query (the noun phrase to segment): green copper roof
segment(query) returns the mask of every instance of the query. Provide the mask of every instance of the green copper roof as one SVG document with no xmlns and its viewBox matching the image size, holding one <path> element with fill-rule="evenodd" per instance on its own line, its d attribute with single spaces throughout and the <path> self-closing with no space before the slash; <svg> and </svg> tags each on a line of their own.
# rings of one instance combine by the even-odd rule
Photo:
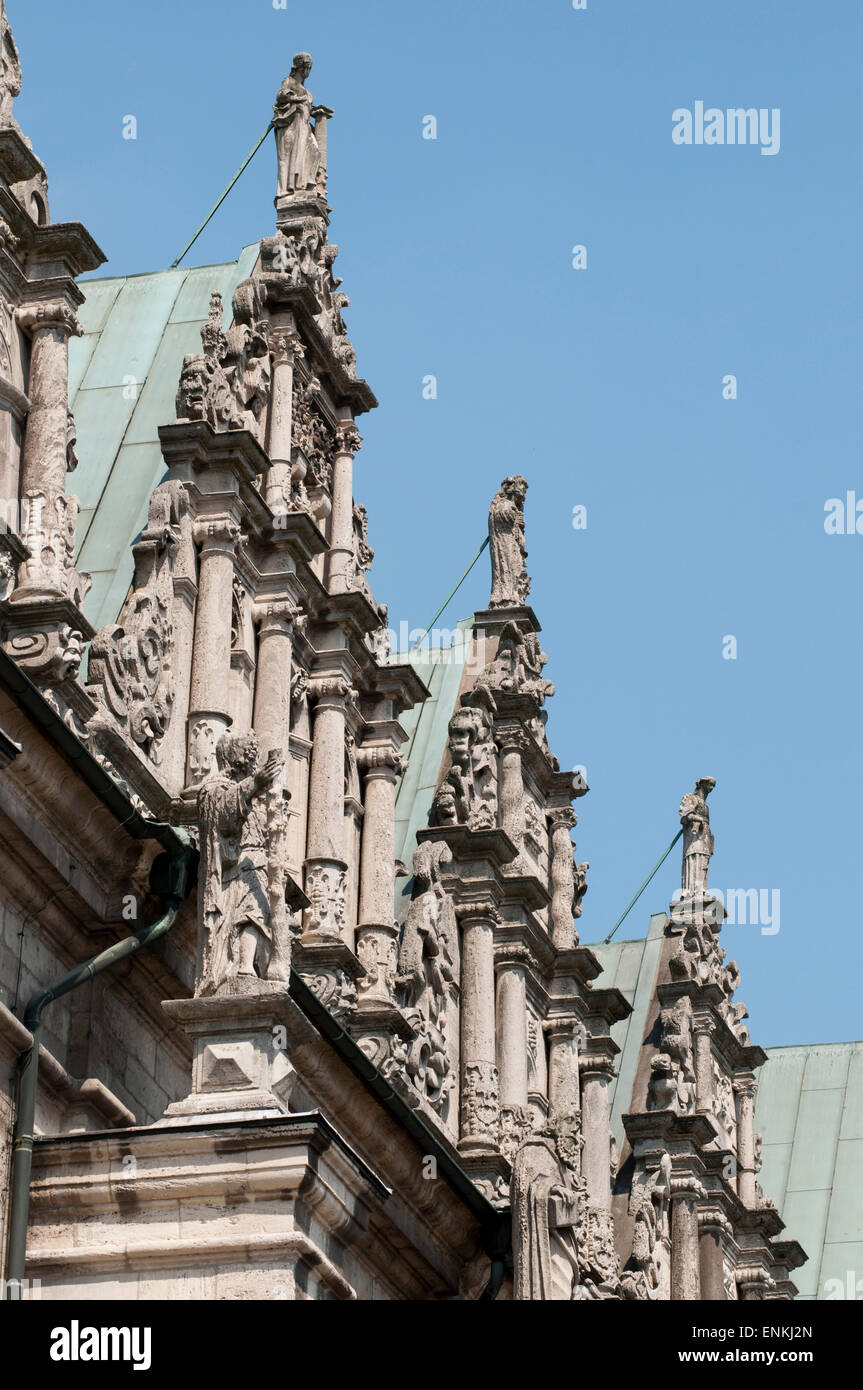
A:
<svg viewBox="0 0 863 1390">
<path fill-rule="evenodd" d="M 210 293 L 220 290 L 229 320 L 233 290 L 253 269 L 258 252 L 257 244 L 245 248 L 236 263 L 170 270 L 123 278 L 86 280 L 79 283 L 86 297 L 78 315 L 85 335 L 70 341 L 69 394 L 76 422 L 80 462 L 68 485 L 79 498 L 82 510 L 78 525 L 79 567 L 93 576 L 93 584 L 84 605 L 86 615 L 95 627 L 115 621 L 131 581 L 133 566 L 130 545 L 145 523 L 150 494 L 165 471 L 156 431 L 176 418 L 175 399 L 184 355 L 201 351 L 200 330 L 208 315 Z"/>
<path fill-rule="evenodd" d="M 620 1147 L 624 1138 L 622 1116 L 629 1110 L 635 1075 L 658 968 L 666 916 L 664 912 L 651 915 L 647 937 L 640 940 L 624 940 L 589 945 L 604 968 L 596 983 L 598 987 L 619 989 L 633 1009 L 632 1015 L 613 1026 L 612 1037 L 621 1050 L 617 1060 L 617 1076 L 611 1094 L 611 1128 Z"/>
<path fill-rule="evenodd" d="M 416 830 L 426 824 L 446 748 L 449 722 L 456 707 L 468 648 L 467 640 L 457 640 L 451 647 L 421 649 L 410 658 L 412 665 L 429 690 L 430 698 L 401 717 L 401 722 L 409 736 L 401 752 L 409 764 L 397 791 L 395 838 L 396 858 L 401 859 L 409 871 L 416 842 Z M 396 886 L 397 918 L 403 921 L 407 911 L 410 882 L 398 879 Z M 457 631 L 468 633 L 474 624 L 471 618 L 462 620 L 457 625 Z M 405 662 L 408 658 L 404 653 L 399 659 Z"/>
<path fill-rule="evenodd" d="M 863 1280 L 863 1042 L 780 1047 L 768 1050 L 768 1061 L 761 1070 L 756 1108 L 756 1128 L 763 1134 L 763 1165 L 759 1180 L 766 1194 L 775 1202 L 786 1225 L 785 1237 L 797 1239 L 809 1255 L 809 1262 L 793 1275 L 802 1298 L 849 1297 L 849 1288 Z M 851 1297 L 863 1298 L 863 1281 Z"/>
</svg>

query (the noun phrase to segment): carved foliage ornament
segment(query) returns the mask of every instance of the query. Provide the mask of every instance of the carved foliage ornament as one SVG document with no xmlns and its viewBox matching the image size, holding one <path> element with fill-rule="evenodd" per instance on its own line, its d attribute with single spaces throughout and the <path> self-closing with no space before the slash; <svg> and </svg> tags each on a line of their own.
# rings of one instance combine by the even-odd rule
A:
<svg viewBox="0 0 863 1390">
<path fill-rule="evenodd" d="M 174 695 L 172 602 L 175 561 L 184 532 L 189 533 L 189 504 L 187 491 L 179 483 L 169 482 L 156 489 L 151 500 L 147 527 L 134 547 L 135 573 L 132 588 L 116 624 L 101 628 L 91 644 L 88 686 L 98 693 L 113 718 L 154 762 L 158 762 L 159 746 L 169 722 Z"/>
</svg>

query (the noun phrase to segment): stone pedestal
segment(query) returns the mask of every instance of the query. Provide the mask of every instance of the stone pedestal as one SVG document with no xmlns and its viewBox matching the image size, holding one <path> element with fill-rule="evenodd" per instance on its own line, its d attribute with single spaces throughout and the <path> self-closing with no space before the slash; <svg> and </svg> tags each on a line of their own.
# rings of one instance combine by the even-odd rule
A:
<svg viewBox="0 0 863 1390">
<path fill-rule="evenodd" d="M 188 1124 L 198 1117 L 222 1121 L 274 1117 L 287 1114 L 295 1077 L 288 1055 L 288 1038 L 298 1025 L 299 1010 L 288 997 L 285 983 L 239 979 L 232 981 L 232 989 L 214 996 L 164 1001 L 163 1011 L 193 1039 L 194 1053 L 191 1091 L 185 1099 L 169 1105 L 159 1126 Z"/>
</svg>

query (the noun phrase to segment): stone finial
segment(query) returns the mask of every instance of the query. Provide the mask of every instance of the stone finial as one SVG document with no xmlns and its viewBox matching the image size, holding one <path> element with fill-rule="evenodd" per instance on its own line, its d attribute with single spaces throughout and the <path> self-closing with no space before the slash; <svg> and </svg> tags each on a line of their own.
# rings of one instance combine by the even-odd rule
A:
<svg viewBox="0 0 863 1390">
<path fill-rule="evenodd" d="M 709 861 L 714 851 L 714 840 L 710 828 L 706 799 L 715 786 L 715 780 L 712 776 L 698 779 L 694 791 L 685 795 L 680 804 L 679 813 L 684 832 L 681 888 L 687 894 L 696 894 L 705 892 L 707 888 Z"/>
<path fill-rule="evenodd" d="M 515 475 L 505 479 L 491 504 L 489 515 L 489 531 L 492 577 L 492 589 L 489 608 L 524 606 L 530 589 L 530 582 L 525 565 L 527 554 L 525 539 L 524 504 L 528 484 L 522 476 Z"/>
<path fill-rule="evenodd" d="M 313 61 L 309 53 L 301 52 L 295 55 L 291 71 L 280 87 L 274 106 L 274 124 L 276 135 L 278 167 L 278 197 L 311 191 L 324 192 L 326 183 L 326 122 L 334 114 L 330 108 L 314 104 L 313 99 L 305 85 L 311 70 Z"/>
<path fill-rule="evenodd" d="M 0 0 L 0 128 L 18 127 L 13 112 L 14 99 L 20 94 L 22 82 L 21 68 L 16 44 L 6 14 L 5 0 Z"/>
</svg>

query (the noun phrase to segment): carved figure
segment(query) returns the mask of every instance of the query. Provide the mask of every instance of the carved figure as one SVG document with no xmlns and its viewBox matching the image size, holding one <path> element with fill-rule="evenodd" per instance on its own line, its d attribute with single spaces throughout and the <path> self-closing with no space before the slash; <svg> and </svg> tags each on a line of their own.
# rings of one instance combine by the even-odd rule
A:
<svg viewBox="0 0 863 1390">
<path fill-rule="evenodd" d="M 197 995 L 217 993 L 235 976 L 265 975 L 255 964 L 271 940 L 267 821 L 264 797 L 284 771 L 281 756 L 271 751 L 264 766 L 259 768 L 259 749 L 254 733 L 239 736 L 223 735 L 216 747 L 218 774 L 201 786 L 198 795 L 201 859 L 199 890 L 199 923 L 200 941 Z"/>
<path fill-rule="evenodd" d="M 489 515 L 489 530 L 492 576 L 491 608 L 523 605 L 530 590 L 530 582 L 525 565 L 527 554 L 525 538 L 524 510 L 527 482 L 522 476 L 515 475 L 505 479 L 491 504 Z"/>
<path fill-rule="evenodd" d="M 703 893 L 707 888 L 709 860 L 714 850 L 714 840 L 710 828 L 706 798 L 715 786 L 715 779 L 709 777 L 698 780 L 694 791 L 685 795 L 680 804 L 679 812 L 684 831 L 682 878 L 681 887 L 688 896 Z"/>
<path fill-rule="evenodd" d="M 327 107 L 315 105 L 312 97 L 305 85 L 314 62 L 308 53 L 300 52 L 295 55 L 290 75 L 283 82 L 277 96 L 274 109 L 278 165 L 278 195 L 284 195 L 323 186 L 326 174 L 325 155 L 318 140 L 318 124 L 332 116 L 333 112 Z"/>
</svg>

